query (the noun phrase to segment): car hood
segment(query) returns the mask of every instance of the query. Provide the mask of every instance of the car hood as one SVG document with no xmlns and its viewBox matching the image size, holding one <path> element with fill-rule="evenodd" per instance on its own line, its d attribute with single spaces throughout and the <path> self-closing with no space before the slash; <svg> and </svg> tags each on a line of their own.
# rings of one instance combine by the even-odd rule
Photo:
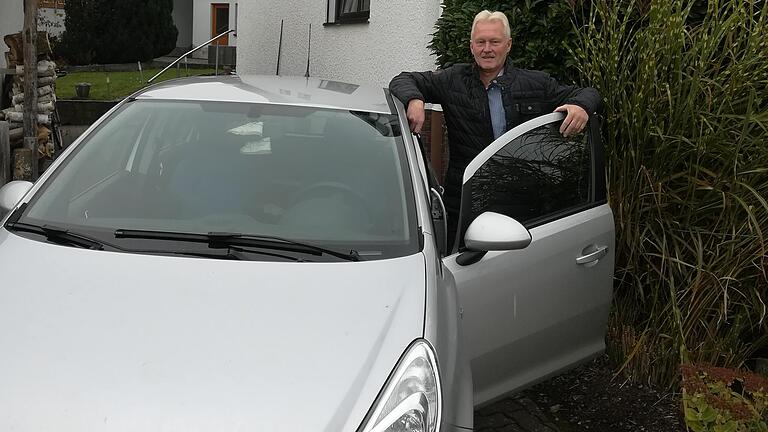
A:
<svg viewBox="0 0 768 432">
<path fill-rule="evenodd" d="M 75 249 L 26 239 L 0 229 L 0 430 L 27 431 L 281 431 L 356 431 L 406 346 L 423 334 L 425 260 L 421 254 L 390 260 L 350 263 L 288 263 L 232 261 L 154 256 Z"/>
</svg>

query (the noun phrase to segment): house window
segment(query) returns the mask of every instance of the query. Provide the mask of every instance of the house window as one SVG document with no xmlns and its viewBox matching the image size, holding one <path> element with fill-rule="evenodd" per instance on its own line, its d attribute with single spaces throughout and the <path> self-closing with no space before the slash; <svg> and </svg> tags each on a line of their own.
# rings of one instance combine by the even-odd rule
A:
<svg viewBox="0 0 768 432">
<path fill-rule="evenodd" d="M 64 9 L 65 4 L 65 0 L 38 0 L 38 7 L 41 8 L 45 8 Z"/>
<path fill-rule="evenodd" d="M 328 24 L 334 24 L 355 23 L 368 22 L 370 11 L 370 0 L 328 0 L 327 21 Z"/>
</svg>

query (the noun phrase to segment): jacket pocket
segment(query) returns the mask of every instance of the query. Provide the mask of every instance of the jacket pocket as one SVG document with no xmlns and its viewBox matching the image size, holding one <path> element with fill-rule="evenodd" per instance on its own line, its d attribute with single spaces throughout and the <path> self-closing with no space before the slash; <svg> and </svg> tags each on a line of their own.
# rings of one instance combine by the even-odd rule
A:
<svg viewBox="0 0 768 432">
<path fill-rule="evenodd" d="M 545 107 L 543 103 L 538 101 L 530 101 L 521 100 L 514 102 L 515 111 L 519 114 L 527 116 L 536 116 L 544 114 L 546 112 Z"/>
</svg>

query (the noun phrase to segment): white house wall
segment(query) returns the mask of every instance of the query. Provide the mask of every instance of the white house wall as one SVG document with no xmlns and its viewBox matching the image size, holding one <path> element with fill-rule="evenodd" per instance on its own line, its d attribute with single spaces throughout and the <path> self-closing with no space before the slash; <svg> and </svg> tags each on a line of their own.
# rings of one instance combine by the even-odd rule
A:
<svg viewBox="0 0 768 432">
<path fill-rule="evenodd" d="M 19 1 L 12 1 L 0 0 L 0 36 L 20 32 L 22 29 L 24 20 L 23 7 L 23 2 Z M 0 41 L 0 68 L 7 67 L 5 55 L 8 51 L 8 47 L 4 42 Z M 6 91 L 3 88 L 3 82 L 5 78 L 5 74 L 0 74 L 0 93 Z"/>
<path fill-rule="evenodd" d="M 212 4 L 229 4 L 229 19 L 230 29 L 234 28 L 236 20 L 237 1 L 231 0 L 212 1 L 210 0 L 194 0 L 193 11 L 193 45 L 196 47 L 211 39 L 212 14 Z M 208 59 L 207 49 L 203 48 L 192 55 L 194 57 Z M 233 34 L 229 34 L 229 45 L 236 46 L 237 36 Z"/>
<path fill-rule="evenodd" d="M 0 56 L 3 56 L 0 60 L 0 65 L 6 66 L 5 57 L 4 53 L 8 52 L 8 47 L 1 39 L 5 35 L 19 32 L 22 30 L 24 21 L 23 5 L 23 1 L 12 1 L 0 0 L 0 46 Z"/>
<path fill-rule="evenodd" d="M 306 71 L 308 27 L 312 23 L 310 75 L 343 81 L 384 85 L 395 75 L 404 70 L 431 70 L 435 68 L 435 59 L 426 47 L 434 30 L 434 25 L 441 12 L 440 0 L 370 0 L 370 22 L 359 24 L 347 24 L 323 26 L 327 16 L 327 0 L 285 0 L 278 2 L 267 0 L 241 1 L 239 15 L 239 35 L 241 42 L 237 54 L 237 73 L 275 74 L 276 70 L 280 22 L 284 18 L 284 27 L 280 71 L 280 75 L 303 75 Z"/>
<path fill-rule="evenodd" d="M 59 37 L 64 32 L 65 26 L 65 13 L 64 9 L 46 8 L 40 8 L 38 11 L 38 18 L 37 23 L 39 31 L 47 31 L 49 35 Z"/>
<path fill-rule="evenodd" d="M 193 37 L 193 0 L 173 0 L 173 10 L 172 15 L 174 23 L 178 31 L 176 46 L 189 49 L 192 45 Z"/>
</svg>

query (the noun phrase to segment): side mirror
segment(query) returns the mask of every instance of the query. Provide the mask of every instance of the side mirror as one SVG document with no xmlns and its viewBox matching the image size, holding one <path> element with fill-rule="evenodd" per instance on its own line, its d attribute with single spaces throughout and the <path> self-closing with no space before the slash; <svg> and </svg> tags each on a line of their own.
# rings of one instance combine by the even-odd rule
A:
<svg viewBox="0 0 768 432">
<path fill-rule="evenodd" d="M 0 213 L 7 213 L 13 209 L 16 205 L 32 187 L 33 183 L 26 181 L 11 181 L 0 188 Z"/>
<path fill-rule="evenodd" d="M 511 250 L 523 249 L 531 243 L 532 238 L 530 233 L 524 226 L 514 219 L 505 215 L 493 212 L 484 212 L 471 222 L 465 233 L 464 241 L 467 248 L 473 251 L 488 251 Z"/>
</svg>

